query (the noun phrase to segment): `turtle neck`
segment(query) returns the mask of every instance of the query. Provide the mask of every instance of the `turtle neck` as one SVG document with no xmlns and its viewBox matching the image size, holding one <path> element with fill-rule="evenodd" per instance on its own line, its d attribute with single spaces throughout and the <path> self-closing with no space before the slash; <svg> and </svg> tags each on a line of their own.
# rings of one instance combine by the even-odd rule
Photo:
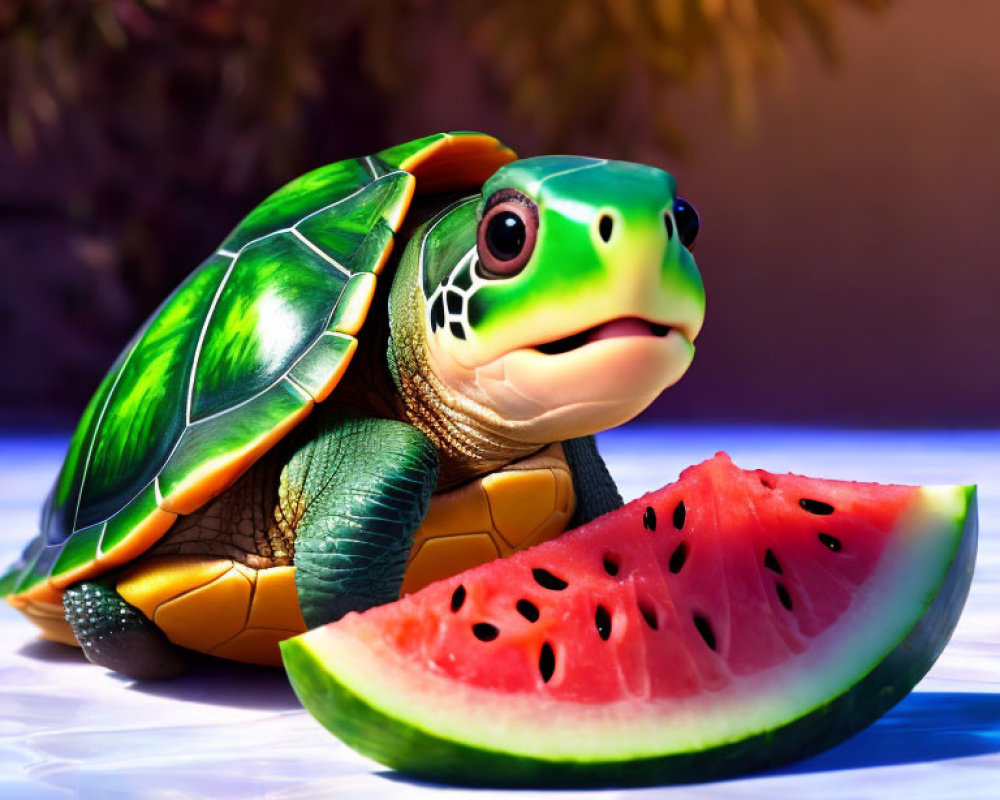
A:
<svg viewBox="0 0 1000 800">
<path fill-rule="evenodd" d="M 400 398 L 402 416 L 427 436 L 435 446 L 441 462 L 437 491 L 448 489 L 479 475 L 489 473 L 538 451 L 546 445 L 516 441 L 505 432 L 502 420 L 445 385 L 434 371 L 429 356 L 424 319 L 424 300 L 413 259 L 403 256 L 390 296 L 390 332 L 387 350 L 389 367 Z"/>
</svg>

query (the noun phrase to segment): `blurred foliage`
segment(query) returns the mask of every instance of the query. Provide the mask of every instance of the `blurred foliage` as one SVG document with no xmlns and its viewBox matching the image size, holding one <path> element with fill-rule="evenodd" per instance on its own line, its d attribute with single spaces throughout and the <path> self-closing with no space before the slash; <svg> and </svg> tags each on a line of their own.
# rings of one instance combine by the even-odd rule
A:
<svg viewBox="0 0 1000 800">
<path fill-rule="evenodd" d="M 719 81 L 735 121 L 752 122 L 755 78 L 784 62 L 789 41 L 803 29 L 825 61 L 837 62 L 836 14 L 846 5 L 879 11 L 889 0 L 511 0 L 482 3 L 467 0 L 295 0 L 279 4 L 265 0 L 0 0 L 0 144 L 17 153 L 25 174 L 47 174 L 56 188 L 56 204 L 74 227 L 77 257 L 97 271 L 116 276 L 144 312 L 220 238 L 220 232 L 277 184 L 320 162 L 381 147 L 402 98 L 413 102 L 446 89 L 428 80 L 425 65 L 435 59 L 476 73 L 485 98 L 545 147 L 570 148 L 582 133 L 623 153 L 645 142 L 676 150 L 684 141 L 669 111 L 670 93 L 705 76 Z M 420 32 L 449 30 L 448 48 L 436 49 Z M 0 177 L 0 193 L 9 194 L 14 183 Z"/>
<path fill-rule="evenodd" d="M 586 129 L 628 150 L 648 139 L 670 151 L 683 145 L 682 131 L 676 128 L 669 110 L 669 95 L 679 86 L 690 85 L 712 68 L 720 80 L 728 109 L 737 125 L 751 125 L 755 109 L 754 78 L 784 64 L 788 41 L 796 28 L 803 28 L 826 63 L 833 66 L 841 59 L 834 18 L 841 5 L 881 12 L 890 0 L 505 0 L 488 4 L 455 0 L 443 2 L 390 3 L 426 12 L 443 8 L 472 42 L 491 86 L 516 118 L 538 129 L 546 146 L 559 148 L 573 141 L 575 131 Z M 386 93 L 405 91 L 408 65 L 393 57 L 411 29 L 407 15 L 385 13 L 385 2 L 365 6 L 366 68 Z"/>
</svg>

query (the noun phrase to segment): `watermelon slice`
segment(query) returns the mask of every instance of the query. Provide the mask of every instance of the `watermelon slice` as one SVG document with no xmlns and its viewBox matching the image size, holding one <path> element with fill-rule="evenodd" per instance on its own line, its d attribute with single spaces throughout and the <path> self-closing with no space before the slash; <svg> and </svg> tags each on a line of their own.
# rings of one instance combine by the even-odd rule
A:
<svg viewBox="0 0 1000 800">
<path fill-rule="evenodd" d="M 445 579 L 397 602 L 340 620 L 281 643 L 286 667 L 298 698 L 322 723 L 356 750 L 398 770 L 440 781 L 513 786 L 627 785 L 713 779 L 786 762 L 830 747 L 865 727 L 906 695 L 931 666 L 952 634 L 969 589 L 976 549 L 975 487 L 913 487 L 828 481 L 739 469 L 723 454 L 685 471 L 678 481 L 551 542 Z"/>
</svg>

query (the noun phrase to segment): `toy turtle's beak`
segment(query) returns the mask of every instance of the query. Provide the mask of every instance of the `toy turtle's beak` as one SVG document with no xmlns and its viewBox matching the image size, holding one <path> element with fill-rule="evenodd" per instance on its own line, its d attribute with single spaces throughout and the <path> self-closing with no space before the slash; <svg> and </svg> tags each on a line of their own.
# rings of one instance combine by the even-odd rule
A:
<svg viewBox="0 0 1000 800">
<path fill-rule="evenodd" d="M 704 315 L 701 281 L 689 250 L 683 247 L 673 226 L 665 226 L 659 208 L 628 218 L 613 210 L 604 210 L 590 221 L 591 241 L 609 279 L 603 284 L 598 300 L 590 302 L 590 312 L 597 311 L 599 316 L 590 320 L 590 340 L 628 335 L 667 336 L 671 329 L 692 344 L 700 331 Z"/>
<path fill-rule="evenodd" d="M 552 341 L 537 345 L 533 348 L 546 355 L 555 355 L 568 352 L 589 343 L 624 337 L 642 337 L 665 338 L 672 330 L 676 330 L 689 341 L 693 338 L 686 333 L 683 326 L 674 326 L 651 321 L 638 317 L 623 317 L 610 320 L 571 335 Z"/>
</svg>

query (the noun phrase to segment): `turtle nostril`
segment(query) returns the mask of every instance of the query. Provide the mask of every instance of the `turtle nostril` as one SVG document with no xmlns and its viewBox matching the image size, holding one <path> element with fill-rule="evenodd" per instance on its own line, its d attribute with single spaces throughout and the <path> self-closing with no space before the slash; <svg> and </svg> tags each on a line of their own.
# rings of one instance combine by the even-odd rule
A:
<svg viewBox="0 0 1000 800">
<path fill-rule="evenodd" d="M 613 229 L 613 220 L 609 215 L 605 214 L 601 216 L 599 223 L 599 234 L 604 242 L 608 242 L 611 237 Z"/>
</svg>

